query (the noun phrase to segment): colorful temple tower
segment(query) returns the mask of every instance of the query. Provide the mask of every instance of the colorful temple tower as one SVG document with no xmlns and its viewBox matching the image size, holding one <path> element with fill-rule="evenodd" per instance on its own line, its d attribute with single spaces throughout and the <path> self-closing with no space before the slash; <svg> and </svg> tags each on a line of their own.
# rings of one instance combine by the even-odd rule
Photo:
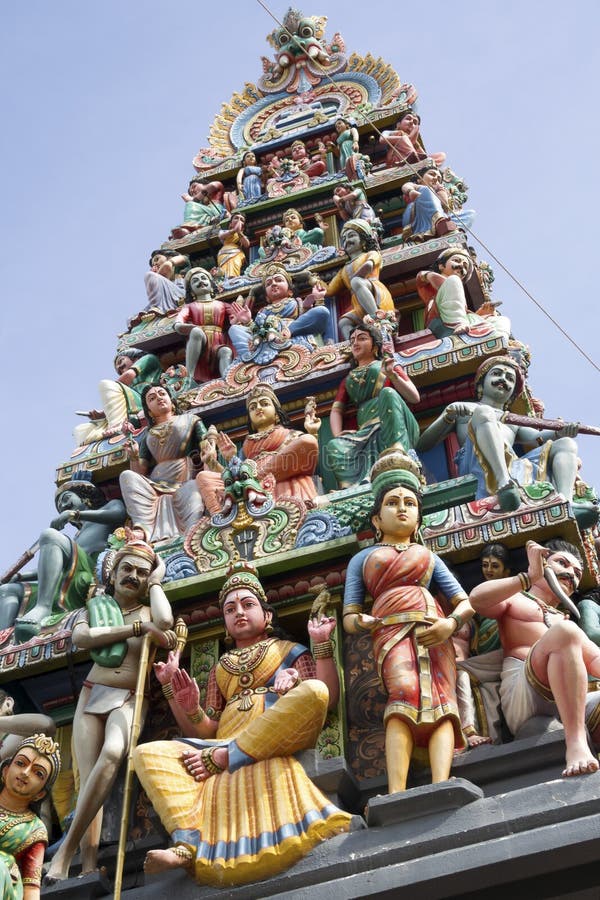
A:
<svg viewBox="0 0 600 900">
<path fill-rule="evenodd" d="M 419 888 L 429 897 L 494 895 L 501 889 L 533 890 L 535 896 L 566 896 L 573 876 L 582 889 L 598 883 L 591 870 L 598 854 L 576 836 L 576 819 L 597 828 L 598 774 L 556 782 L 564 766 L 564 739 L 557 717 L 539 710 L 512 732 L 500 706 L 502 652 L 497 631 L 484 615 L 473 625 L 457 609 L 465 597 L 438 573 L 443 598 L 415 620 L 402 611 L 371 612 L 380 623 L 406 628 L 399 640 L 412 641 L 420 624 L 454 620 L 444 642 L 458 659 L 457 749 L 450 779 L 431 785 L 427 754 L 418 741 L 406 791 L 390 792 L 385 661 L 392 651 L 373 640 L 369 611 L 344 594 L 350 561 L 374 545 L 398 548 L 374 503 L 380 485 L 422 490 L 422 543 L 454 572 L 466 594 L 483 580 L 481 558 L 485 545 L 503 545 L 504 577 L 519 572 L 525 597 L 532 587 L 529 542 L 565 541 L 580 554 L 578 597 L 600 584 L 594 492 L 579 478 L 575 427 L 546 419 L 526 380 L 532 353 L 494 301 L 492 268 L 472 248 L 466 182 L 447 164 L 445 152 L 427 150 L 417 109 L 417 91 L 380 58 L 348 52 L 341 34 L 327 35 L 325 19 L 292 9 L 270 35 L 262 76 L 224 103 L 194 161 L 181 220 L 150 255 L 145 302 L 131 310 L 126 331 L 118 336 L 114 378 L 100 382 L 101 408 L 77 429 L 78 446 L 56 472 L 58 517 L 39 541 L 36 575 L 17 564 L 0 587 L 0 681 L 23 705 L 53 718 L 67 761 L 76 699 L 88 687 L 89 645 L 77 644 L 77 627 L 91 615 L 95 599 L 116 590 L 106 571 L 131 540 L 150 545 L 164 564 L 163 588 L 178 624 L 182 661 L 205 693 L 223 645 L 223 610 L 216 599 L 232 566 L 257 572 L 266 598 L 294 643 L 309 644 L 309 612 L 336 618 L 331 648 L 340 683 L 339 702 L 329 711 L 314 752 L 299 756 L 309 777 L 333 803 L 354 817 L 343 833 L 320 845 L 289 871 L 260 870 L 260 885 L 204 888 L 205 896 L 304 896 L 308 888 L 326 885 L 332 896 L 405 895 Z M 140 883 L 143 853 L 165 845 L 164 831 L 145 791 L 137 786 L 130 807 L 124 883 L 128 897 L 195 896 L 198 889 L 180 868 Z M 153 675 L 145 687 L 150 701 L 139 743 L 170 739 L 180 730 Z M 413 665 L 421 671 L 418 727 L 435 726 L 437 658 L 417 641 Z M 123 802 L 121 779 L 106 805 L 101 858 L 112 877 Z M 55 819 L 64 820 L 74 807 L 76 767 L 66 764 L 55 792 Z M 47 889 L 49 896 L 91 896 L 104 880 L 94 874 L 79 882 L 61 881 Z M 388 588 L 392 600 L 410 577 L 403 572 Z M 553 585 L 566 605 L 572 592 L 559 577 Z M 581 622 L 593 640 L 594 603 Z M 94 627 L 117 626 L 105 609 Z M 67 522 L 79 527 L 75 540 L 62 534 Z M 552 826 L 560 835 L 560 849 L 544 832 Z M 378 591 L 366 584 L 377 611 Z"/>
</svg>

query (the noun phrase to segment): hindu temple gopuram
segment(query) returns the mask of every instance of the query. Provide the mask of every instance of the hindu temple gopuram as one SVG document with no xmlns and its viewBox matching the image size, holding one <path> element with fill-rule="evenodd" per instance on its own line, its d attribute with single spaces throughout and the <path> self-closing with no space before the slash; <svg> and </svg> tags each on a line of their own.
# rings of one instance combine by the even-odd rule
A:
<svg viewBox="0 0 600 900">
<path fill-rule="evenodd" d="M 116 346 L 74 436 L 73 452 L 56 469 L 56 514 L 30 551 L 7 570 L 0 586 L 0 868 L 5 898 L 137 898 L 391 897 L 597 897 L 600 890 L 600 573 L 597 499 L 579 454 L 577 435 L 599 429 L 548 417 L 527 381 L 538 350 L 512 329 L 509 297 L 499 309 L 491 265 L 474 250 L 467 174 L 452 169 L 452 146 L 429 148 L 415 88 L 380 57 L 356 54 L 322 17 L 291 8 L 268 36 L 253 78 L 223 104 L 181 185 L 184 205 L 148 250 L 148 269 L 124 321 L 115 322 Z"/>
</svg>

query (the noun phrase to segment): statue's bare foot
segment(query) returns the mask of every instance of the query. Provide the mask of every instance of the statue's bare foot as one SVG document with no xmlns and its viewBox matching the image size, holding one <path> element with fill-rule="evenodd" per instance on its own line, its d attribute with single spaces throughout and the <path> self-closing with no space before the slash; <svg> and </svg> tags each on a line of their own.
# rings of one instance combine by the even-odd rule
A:
<svg viewBox="0 0 600 900">
<path fill-rule="evenodd" d="M 487 736 L 483 736 L 478 734 L 472 734 L 467 737 L 467 741 L 470 748 L 473 748 L 483 744 L 492 744 L 492 738 Z"/>
<path fill-rule="evenodd" d="M 180 855 L 179 849 L 183 850 L 186 848 L 169 848 L 167 849 L 158 849 L 149 851 L 146 856 L 143 867 L 145 874 L 157 874 L 172 869 L 189 867 L 191 860 L 191 855 Z"/>
<path fill-rule="evenodd" d="M 201 751 L 188 751 L 183 753 L 183 763 L 189 774 L 193 776 L 196 781 L 204 781 L 213 775 L 218 774 L 228 768 L 228 762 L 229 752 L 227 747 L 210 747 L 205 748 Z"/>
<path fill-rule="evenodd" d="M 50 886 L 68 878 L 68 869 L 66 870 L 59 867 L 54 868 L 52 864 L 43 879 L 43 885 Z"/>
<path fill-rule="evenodd" d="M 89 875 L 94 874 L 105 876 L 107 875 L 107 870 L 105 866 L 99 867 L 96 866 L 92 867 L 85 867 L 77 877 L 82 878 Z"/>
<path fill-rule="evenodd" d="M 598 760 L 591 752 L 586 743 L 582 743 L 567 748 L 566 762 L 567 764 L 562 773 L 563 777 L 571 777 L 588 774 L 597 771 L 600 767 Z"/>
</svg>

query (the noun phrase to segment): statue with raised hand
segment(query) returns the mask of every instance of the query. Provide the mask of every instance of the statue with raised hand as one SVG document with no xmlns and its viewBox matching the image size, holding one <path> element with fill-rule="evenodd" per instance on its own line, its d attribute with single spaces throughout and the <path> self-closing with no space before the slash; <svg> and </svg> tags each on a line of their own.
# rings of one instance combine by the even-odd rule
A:
<svg viewBox="0 0 600 900">
<path fill-rule="evenodd" d="M 569 617 L 569 613 L 578 614 L 570 598 L 580 582 L 583 572 L 583 562 L 577 547 L 563 540 L 551 540 L 544 547 L 530 540 L 526 545 L 528 564 L 527 571 L 503 578 L 486 581 L 475 587 L 470 596 L 471 604 L 478 613 L 497 620 L 504 656 L 500 694 L 502 709 L 509 729 L 515 736 L 528 719 L 537 716 L 559 716 L 564 727 L 566 750 L 564 776 L 576 776 L 597 771 L 600 763 L 588 744 L 586 724 L 596 745 L 600 742 L 599 712 L 600 696 L 597 691 L 588 692 L 588 677 L 600 679 L 600 650 Z M 562 604 L 568 609 L 567 613 L 557 608 Z"/>
<path fill-rule="evenodd" d="M 240 561 L 233 564 L 218 597 L 226 631 L 226 649 L 209 676 L 205 707 L 201 708 L 198 684 L 180 667 L 177 655 L 171 653 L 166 665 L 154 668 L 183 737 L 173 741 L 157 741 L 137 746 L 134 755 L 135 771 L 172 839 L 171 847 L 148 852 L 144 868 L 147 875 L 181 867 L 201 884 L 228 885 L 242 884 L 284 871 L 320 841 L 349 829 L 350 817 L 325 799 L 310 781 L 293 754 L 315 746 L 328 710 L 336 705 L 339 695 L 339 683 L 331 639 L 336 619 L 323 615 L 310 620 L 306 629 L 313 642 L 313 653 L 281 632 L 273 609 L 267 602 L 265 592 L 251 564 Z M 280 797 L 264 790 L 264 784 L 279 784 Z M 223 797 L 244 797 L 244 803 L 228 803 Z M 249 831 L 247 811 L 251 807 L 256 814 Z M 266 843 L 258 838 L 268 831 L 273 838 Z M 292 817 L 294 838 L 289 840 Z"/>
</svg>

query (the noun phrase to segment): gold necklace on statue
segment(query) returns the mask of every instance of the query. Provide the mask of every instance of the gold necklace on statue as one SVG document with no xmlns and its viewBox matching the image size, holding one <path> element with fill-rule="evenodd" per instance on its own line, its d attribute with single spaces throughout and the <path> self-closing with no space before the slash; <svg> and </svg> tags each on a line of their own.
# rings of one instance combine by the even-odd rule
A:
<svg viewBox="0 0 600 900">
<path fill-rule="evenodd" d="M 241 690 L 232 696 L 228 702 L 239 702 L 238 710 L 247 711 L 254 705 L 252 698 L 254 691 L 253 687 L 255 679 L 254 672 L 264 660 L 275 638 L 269 638 L 249 647 L 230 650 L 220 658 L 220 663 L 227 673 L 237 678 Z M 259 693 L 262 689 L 266 692 L 267 688 L 258 688 Z"/>
</svg>

